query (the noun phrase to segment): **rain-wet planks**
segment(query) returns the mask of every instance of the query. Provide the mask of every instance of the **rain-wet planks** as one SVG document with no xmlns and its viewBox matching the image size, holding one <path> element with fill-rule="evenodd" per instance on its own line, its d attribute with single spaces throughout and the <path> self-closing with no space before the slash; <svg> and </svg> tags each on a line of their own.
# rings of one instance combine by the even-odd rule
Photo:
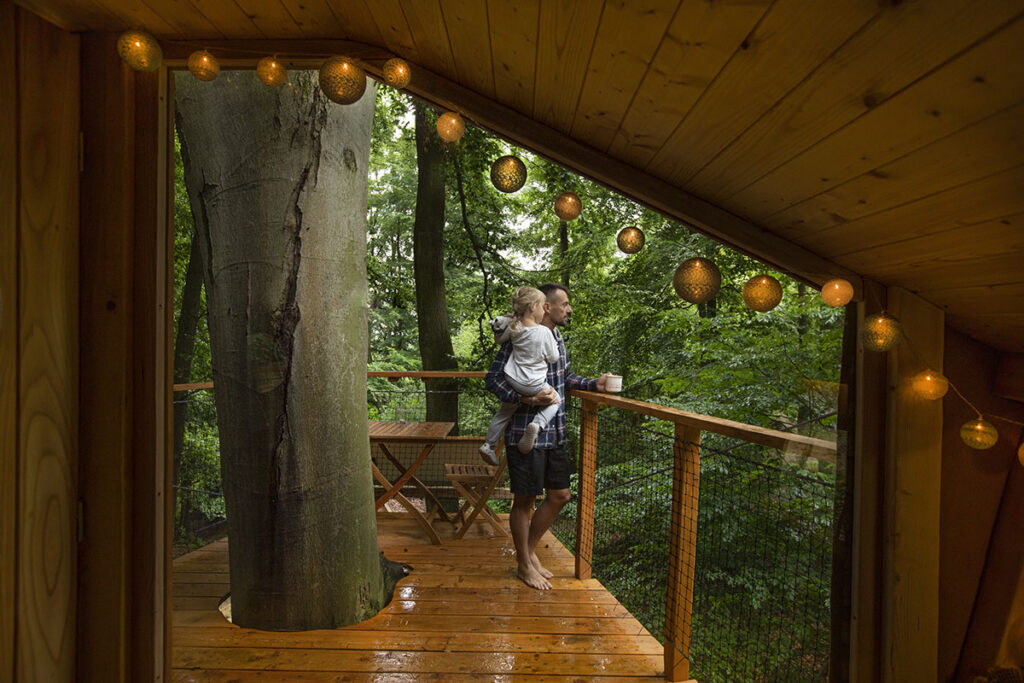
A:
<svg viewBox="0 0 1024 683">
<path fill-rule="evenodd" d="M 223 619 L 216 607 L 228 588 L 228 558 L 226 538 L 177 559 L 174 566 L 173 681 L 366 681 L 386 674 L 388 681 L 436 680 L 457 681 L 502 676 L 503 680 L 553 681 L 586 680 L 632 681 L 662 677 L 663 647 L 597 580 L 575 580 L 573 555 L 548 533 L 537 552 L 542 562 L 555 573 L 552 591 L 533 591 L 515 577 L 511 540 L 492 537 L 486 527 L 478 522 L 463 540 L 453 540 L 454 529 L 440 522 L 434 524 L 446 544 L 432 547 L 419 526 L 404 513 L 379 512 L 378 519 L 379 544 L 387 557 L 414 567 L 412 573 L 400 582 L 392 602 L 373 619 L 345 629 L 291 633 L 268 632 L 236 627 Z"/>
</svg>

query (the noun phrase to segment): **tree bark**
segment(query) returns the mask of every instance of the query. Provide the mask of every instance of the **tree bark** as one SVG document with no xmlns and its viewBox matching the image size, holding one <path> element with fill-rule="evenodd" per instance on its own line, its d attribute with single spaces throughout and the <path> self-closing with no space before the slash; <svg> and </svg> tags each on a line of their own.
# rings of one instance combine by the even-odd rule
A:
<svg viewBox="0 0 1024 683">
<path fill-rule="evenodd" d="M 191 367 L 194 350 L 196 333 L 200 310 L 203 276 L 202 257 L 200 252 L 197 234 L 193 233 L 188 264 L 184 281 L 174 349 L 173 383 L 188 383 L 191 378 Z M 188 403 L 183 400 L 174 404 L 173 440 L 174 478 L 175 484 L 181 486 L 191 486 L 191 482 L 182 482 L 183 450 Z M 180 506 L 179 520 L 189 520 L 191 493 L 181 496 L 176 492 L 176 505 Z"/>
<path fill-rule="evenodd" d="M 414 268 L 420 353 L 424 371 L 457 370 L 450 332 L 445 286 L 444 253 L 445 198 L 445 169 L 442 146 L 427 116 L 425 107 L 417 102 L 415 106 L 415 121 L 418 177 L 416 206 L 414 224 Z M 428 421 L 454 421 L 458 432 L 458 395 L 455 380 L 433 380 L 427 382 L 426 417 Z"/>
<path fill-rule="evenodd" d="M 228 521 L 233 621 L 242 626 L 273 630 L 331 628 L 359 622 L 375 614 L 387 600 L 377 543 L 366 412 L 367 300 L 365 223 L 369 142 L 374 104 L 373 83 L 359 103 L 343 107 L 328 102 L 316 86 L 316 72 L 292 73 L 292 84 L 278 89 L 263 86 L 252 72 L 228 72 L 207 84 L 180 73 L 176 81 L 186 179 L 203 250 L 213 369 L 221 443 L 221 465 Z"/>
</svg>

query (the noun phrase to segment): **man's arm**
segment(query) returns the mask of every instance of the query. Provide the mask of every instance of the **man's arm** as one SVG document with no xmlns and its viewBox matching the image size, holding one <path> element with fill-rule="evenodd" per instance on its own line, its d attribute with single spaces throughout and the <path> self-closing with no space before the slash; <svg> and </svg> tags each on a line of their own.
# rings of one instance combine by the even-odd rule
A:
<svg viewBox="0 0 1024 683">
<path fill-rule="evenodd" d="M 494 394 L 504 403 L 520 403 L 521 395 L 512 388 L 505 379 L 504 368 L 512 348 L 511 343 L 506 343 L 501 346 L 485 377 L 485 387 Z"/>
</svg>

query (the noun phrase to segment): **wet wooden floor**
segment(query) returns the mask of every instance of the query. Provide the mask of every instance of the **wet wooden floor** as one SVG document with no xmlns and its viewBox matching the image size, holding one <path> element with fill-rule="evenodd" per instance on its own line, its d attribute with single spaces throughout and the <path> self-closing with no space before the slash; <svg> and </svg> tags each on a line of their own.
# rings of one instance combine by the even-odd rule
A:
<svg viewBox="0 0 1024 683">
<path fill-rule="evenodd" d="M 537 555 L 554 574 L 552 591 L 530 590 L 515 577 L 511 540 L 495 538 L 481 522 L 461 540 L 454 540 L 450 524 L 435 523 L 446 544 L 431 546 L 422 529 L 405 514 L 381 512 L 378 517 L 380 547 L 390 559 L 411 565 L 415 570 L 398 584 L 393 602 L 371 620 L 343 629 L 294 633 L 268 632 L 237 627 L 225 620 L 216 607 L 229 588 L 226 538 L 174 560 L 173 682 L 199 681 L 470 681 L 622 681 L 658 679 L 663 673 L 662 645 L 596 580 L 575 580 L 573 557 L 550 533 L 543 539 Z"/>
</svg>

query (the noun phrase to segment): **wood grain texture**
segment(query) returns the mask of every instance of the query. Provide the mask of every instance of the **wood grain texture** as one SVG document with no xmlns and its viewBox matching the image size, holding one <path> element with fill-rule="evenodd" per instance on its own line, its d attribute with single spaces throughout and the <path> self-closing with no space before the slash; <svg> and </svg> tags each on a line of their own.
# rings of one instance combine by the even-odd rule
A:
<svg viewBox="0 0 1024 683">
<path fill-rule="evenodd" d="M 906 340 L 888 355 L 889 390 L 886 425 L 886 514 L 883 553 L 883 632 L 886 646 L 882 652 L 882 681 L 937 680 L 939 616 L 938 612 L 941 468 L 942 446 L 942 402 L 921 399 L 912 389 L 911 378 L 925 368 L 942 368 L 944 319 L 940 309 L 901 288 L 889 288 L 887 310 L 903 323 Z"/>
<path fill-rule="evenodd" d="M 280 0 L 290 15 L 300 27 L 304 36 L 314 38 L 343 37 L 349 37 L 349 33 L 339 20 L 337 14 L 333 11 L 329 0 Z"/>
<path fill-rule="evenodd" d="M 697 551 L 697 528 L 699 495 L 701 430 L 677 423 L 674 427 L 674 442 L 673 479 L 668 578 L 667 584 L 664 664 L 667 680 L 676 681 L 689 679 L 691 647 L 691 630 L 693 618 L 693 600 Z"/>
<path fill-rule="evenodd" d="M 476 0 L 446 0 L 441 7 L 454 61 L 455 70 L 460 81 L 474 91 L 492 99 L 495 93 L 489 21 L 487 10 L 487 3 Z"/>
<path fill-rule="evenodd" d="M 0 101 L 9 104 L 0 109 L 0 680 L 14 680 L 15 663 L 16 565 L 17 509 L 18 395 L 18 284 L 17 111 L 15 9 L 13 3 L 0 3 L 0 64 L 9 65 L 0 71 Z"/>
<path fill-rule="evenodd" d="M 297 23 L 285 6 L 278 0 L 232 0 L 234 4 L 243 12 L 248 21 L 236 19 L 228 22 L 222 27 L 221 22 L 217 22 L 218 30 L 226 35 L 225 30 L 238 30 L 231 28 L 239 25 L 244 26 L 248 23 L 255 25 L 261 35 L 276 35 L 297 38 L 305 36 L 304 26 Z M 196 3 L 196 8 L 201 8 L 205 5 L 216 4 L 220 3 Z"/>
<path fill-rule="evenodd" d="M 420 57 L 406 18 L 399 0 L 374 0 L 366 4 L 372 16 L 388 49 L 397 55 L 416 62 L 420 62 Z"/>
<path fill-rule="evenodd" d="M 682 187 L 726 146 L 778 102 L 832 53 L 880 11 L 878 3 L 870 0 L 846 0 L 830 3 L 829 12 L 808 12 L 806 4 L 798 0 L 778 0 L 769 10 L 721 71 L 647 166 L 647 170 Z"/>
<path fill-rule="evenodd" d="M 21 9 L 17 16 L 19 115 L 19 302 L 18 553 L 17 680 L 72 681 L 75 663 L 78 340 L 78 213 L 79 39 Z"/>
<path fill-rule="evenodd" d="M 227 622 L 215 607 L 227 589 L 228 559 L 226 538 L 175 560 L 174 679 L 219 680 L 221 670 L 232 669 L 238 681 L 250 676 L 281 675 L 297 681 L 318 673 L 334 676 L 336 680 L 362 680 L 373 675 L 396 679 L 457 680 L 462 673 L 480 678 L 532 676 L 570 676 L 594 681 L 608 675 L 660 677 L 663 647 L 595 580 L 581 581 L 573 578 L 573 556 L 548 532 L 537 547 L 541 560 L 555 572 L 553 591 L 533 591 L 515 577 L 511 538 L 495 536 L 486 523 L 478 520 L 462 540 L 454 540 L 455 527 L 438 522 L 437 530 L 445 536 L 445 545 L 431 546 L 407 513 L 378 513 L 378 542 L 388 558 L 412 565 L 414 570 L 396 588 L 394 600 L 375 617 L 348 628 L 291 633 L 262 631 L 237 627 Z"/>
<path fill-rule="evenodd" d="M 631 103 L 672 20 L 681 0 L 642 0 L 630 2 L 606 2 L 603 11 L 571 128 L 573 137 L 597 149 L 607 149 Z"/>
<path fill-rule="evenodd" d="M 131 292 L 132 284 L 131 249 L 134 233 L 133 197 L 130 192 L 110 193 L 110 187 L 131 188 L 133 184 L 134 144 L 134 73 L 116 57 L 116 34 L 89 33 L 82 38 L 82 74 L 97 74 L 81 107 L 85 165 L 82 180 L 80 272 L 81 341 L 80 380 L 83 387 L 104 387 L 100 391 L 84 390 L 80 397 L 80 448 L 79 479 L 80 497 L 88 513 L 79 550 L 78 680 L 127 681 L 129 604 L 131 588 L 129 543 L 130 534 L 131 408 Z"/>
<path fill-rule="evenodd" d="M 550 0 L 540 4 L 537 57 L 534 91 L 533 118 L 555 130 L 568 134 L 574 120 L 580 93 L 592 51 L 604 4 L 603 0 Z"/>
<path fill-rule="evenodd" d="M 415 27 L 415 42 L 420 61 L 419 65 L 451 79 L 457 77 L 452 50 L 439 0 L 404 0 L 401 5 L 409 27 Z"/>
<path fill-rule="evenodd" d="M 593 544 L 596 486 L 597 435 L 598 429 L 597 404 L 592 401 L 584 400 L 581 407 L 580 442 L 578 468 L 578 485 L 576 527 L 576 550 L 575 573 L 576 578 L 586 580 L 592 578 L 593 558 Z"/>
<path fill-rule="evenodd" d="M 1000 0 L 943 0 L 936 2 L 904 2 L 884 5 L 883 11 L 820 64 L 812 73 L 687 182 L 690 190 L 713 200 L 726 200 L 762 176 L 856 118 L 869 111 L 1008 21 L 1021 9 L 1018 5 Z"/>
<path fill-rule="evenodd" d="M 493 71 L 495 83 L 495 97 L 497 101 L 523 114 L 531 116 L 533 111 L 535 83 L 534 79 L 537 55 L 537 40 L 540 0 L 526 0 L 519 2 L 508 2 L 504 0 L 488 0 L 487 5 L 490 22 Z"/>
</svg>

